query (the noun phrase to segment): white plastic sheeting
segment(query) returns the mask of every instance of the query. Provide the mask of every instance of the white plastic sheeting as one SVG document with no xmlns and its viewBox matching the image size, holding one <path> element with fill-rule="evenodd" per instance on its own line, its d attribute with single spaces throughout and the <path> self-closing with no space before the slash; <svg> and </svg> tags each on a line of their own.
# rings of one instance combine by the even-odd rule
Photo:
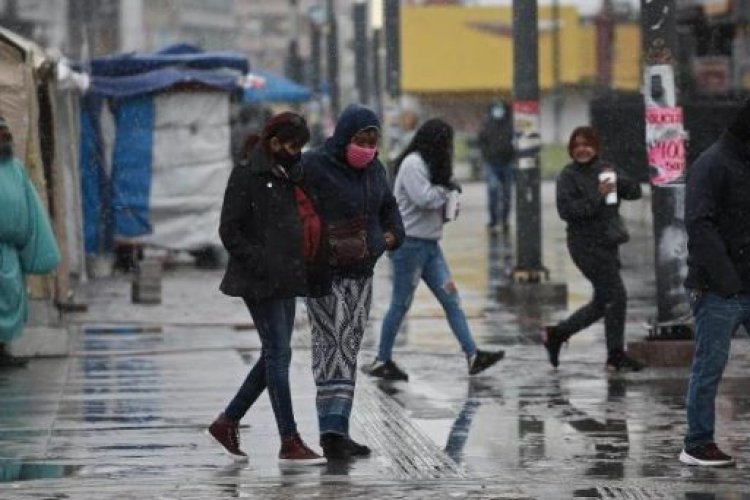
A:
<svg viewBox="0 0 750 500">
<path fill-rule="evenodd" d="M 170 92 L 155 96 L 155 118 L 153 142 L 152 177 L 150 199 L 150 219 L 154 234 L 138 239 L 145 243 L 171 249 L 192 250 L 208 246 L 221 246 L 218 231 L 223 195 L 231 169 L 229 109 L 229 94 L 225 92 L 202 91 L 198 92 Z"/>
</svg>

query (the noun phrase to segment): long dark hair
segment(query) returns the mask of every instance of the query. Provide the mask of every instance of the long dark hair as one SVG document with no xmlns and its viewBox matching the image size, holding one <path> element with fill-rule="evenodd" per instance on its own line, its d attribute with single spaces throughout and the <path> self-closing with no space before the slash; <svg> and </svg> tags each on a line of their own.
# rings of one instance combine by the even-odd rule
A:
<svg viewBox="0 0 750 500">
<path fill-rule="evenodd" d="M 281 143 L 286 143 L 291 142 L 301 147 L 310 140 L 310 131 L 304 118 L 300 115 L 296 113 L 287 111 L 278 114 L 270 118 L 265 124 L 263 129 L 260 134 L 249 134 L 245 139 L 242 157 L 247 158 L 254 147 L 260 142 L 263 146 L 266 154 L 270 154 L 270 141 L 273 137 L 277 137 Z"/>
<path fill-rule="evenodd" d="M 423 123 L 416 132 L 410 143 L 394 161 L 396 174 L 406 156 L 414 152 L 418 152 L 429 168 L 431 182 L 437 185 L 448 186 L 453 176 L 453 163 L 452 159 L 454 130 L 448 123 L 438 118 L 432 118 Z"/>
</svg>

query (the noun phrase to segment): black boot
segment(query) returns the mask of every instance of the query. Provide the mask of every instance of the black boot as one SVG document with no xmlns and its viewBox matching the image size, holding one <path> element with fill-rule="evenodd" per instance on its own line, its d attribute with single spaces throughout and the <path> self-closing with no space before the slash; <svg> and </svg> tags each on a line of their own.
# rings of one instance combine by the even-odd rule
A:
<svg viewBox="0 0 750 500">
<path fill-rule="evenodd" d="M 560 334 L 555 326 L 548 325 L 544 327 L 543 336 L 543 344 L 547 351 L 549 360 L 553 367 L 558 367 L 559 363 L 559 355 L 562 345 L 567 341 L 568 337 Z"/>
<path fill-rule="evenodd" d="M 606 365 L 608 370 L 612 372 L 624 372 L 631 371 L 636 372 L 642 370 L 646 365 L 636 359 L 629 357 L 624 351 L 620 350 L 609 353 Z"/>
<path fill-rule="evenodd" d="M 345 460 L 350 458 L 351 454 L 351 450 L 348 437 L 342 435 L 333 433 L 321 433 L 320 444 L 325 457 L 330 460 Z"/>
</svg>

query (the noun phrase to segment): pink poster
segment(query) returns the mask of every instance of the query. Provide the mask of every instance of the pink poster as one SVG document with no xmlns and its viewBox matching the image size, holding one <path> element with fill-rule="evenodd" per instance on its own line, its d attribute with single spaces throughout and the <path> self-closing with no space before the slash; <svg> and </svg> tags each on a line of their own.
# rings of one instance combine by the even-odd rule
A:
<svg viewBox="0 0 750 500">
<path fill-rule="evenodd" d="M 648 159 L 651 170 L 651 183 L 655 185 L 676 184 L 684 182 L 684 174 L 686 166 L 682 109 L 678 107 L 649 107 L 646 111 L 646 128 Z"/>
</svg>

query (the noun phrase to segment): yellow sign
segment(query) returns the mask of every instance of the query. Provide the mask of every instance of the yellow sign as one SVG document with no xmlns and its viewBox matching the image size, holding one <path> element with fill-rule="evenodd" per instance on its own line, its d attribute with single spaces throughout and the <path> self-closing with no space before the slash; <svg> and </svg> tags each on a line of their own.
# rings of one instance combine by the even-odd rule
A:
<svg viewBox="0 0 750 500">
<path fill-rule="evenodd" d="M 432 5 L 428 6 L 402 6 L 401 40 L 402 90 L 408 93 L 482 92 L 511 92 L 513 79 L 512 7 L 488 6 L 467 7 L 458 5 Z M 578 85 L 592 82 L 596 75 L 596 37 L 592 26 L 581 26 L 576 7 L 561 5 L 559 20 L 554 22 L 551 7 L 539 7 L 539 84 L 543 91 L 553 88 L 553 39 L 557 25 L 560 44 L 559 72 L 561 85 Z M 639 33 L 635 25 L 618 27 L 614 58 L 619 61 L 618 52 L 627 63 L 621 69 L 616 61 L 613 70 L 615 82 L 623 88 L 637 88 L 639 80 L 639 60 L 640 50 Z"/>
</svg>

